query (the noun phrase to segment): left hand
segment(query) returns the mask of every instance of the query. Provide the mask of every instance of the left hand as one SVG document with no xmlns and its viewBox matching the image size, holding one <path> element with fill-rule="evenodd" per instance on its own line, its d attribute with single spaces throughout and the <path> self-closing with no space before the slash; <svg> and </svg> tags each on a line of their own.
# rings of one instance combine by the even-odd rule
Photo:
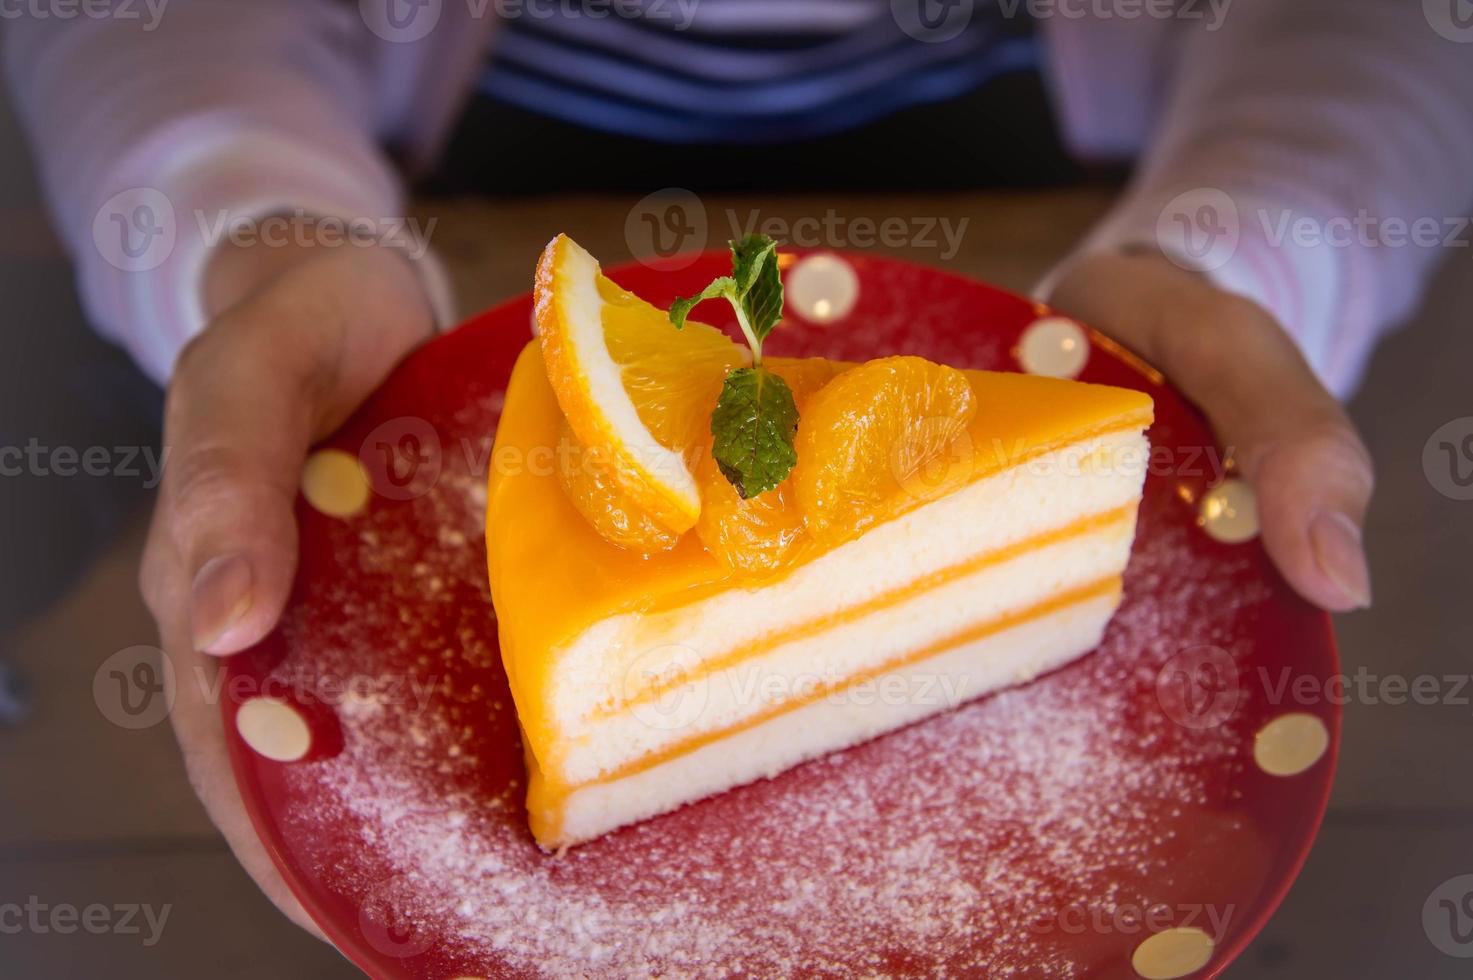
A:
<svg viewBox="0 0 1473 980">
<path fill-rule="evenodd" d="M 1049 303 L 1120 341 L 1167 375 L 1205 413 L 1222 444 L 1256 492 L 1263 544 L 1281 573 L 1303 597 L 1330 611 L 1347 611 L 1371 604 L 1370 578 L 1361 531 L 1374 484 L 1371 457 L 1342 407 L 1317 379 L 1290 336 L 1270 314 L 1255 303 L 1226 292 L 1159 255 L 1100 254 L 1086 257 L 1071 266 L 1054 290 Z"/>
<path fill-rule="evenodd" d="M 433 333 L 433 315 L 418 275 L 403 255 L 380 247 L 281 249 L 260 246 L 217 252 L 207 271 L 205 300 L 215 317 L 180 357 L 168 390 L 164 441 L 170 451 L 140 572 L 140 588 L 158 624 L 162 645 L 176 668 L 172 720 L 192 786 L 242 864 L 272 901 L 302 927 L 322 936 L 281 877 L 253 828 L 231 772 L 211 657 L 231 655 L 256 643 L 273 628 L 288 598 L 297 562 L 296 502 L 302 465 L 312 443 L 334 431 L 410 350 Z"/>
</svg>

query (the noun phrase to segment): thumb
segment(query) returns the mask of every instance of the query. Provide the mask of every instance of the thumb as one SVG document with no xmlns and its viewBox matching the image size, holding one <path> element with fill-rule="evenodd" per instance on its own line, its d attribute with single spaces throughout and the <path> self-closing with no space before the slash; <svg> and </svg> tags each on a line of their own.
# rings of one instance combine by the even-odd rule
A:
<svg viewBox="0 0 1473 980">
<path fill-rule="evenodd" d="M 234 653 L 257 642 L 271 629 L 284 607 L 295 570 L 297 536 L 293 512 L 301 463 L 311 437 L 311 412 L 306 397 L 314 367 L 265 348 L 254 317 L 244 310 L 238 318 L 218 321 L 180 360 L 169 395 L 166 422 L 169 453 L 156 516 L 154 545 L 168 551 L 166 556 L 150 555 L 145 562 L 145 581 L 170 580 L 180 594 L 163 602 L 185 621 L 194 649 L 216 654 Z M 150 575 L 150 568 L 163 561 L 172 565 L 173 575 Z"/>
<path fill-rule="evenodd" d="M 1126 344 L 1163 371 L 1207 415 L 1220 442 L 1234 455 L 1256 494 L 1263 545 L 1282 574 L 1301 595 L 1324 608 L 1342 612 L 1370 605 L 1371 585 L 1361 532 L 1374 481 L 1370 456 L 1340 405 L 1318 380 L 1290 337 L 1262 307 L 1217 289 L 1198 276 L 1153 255 L 1103 255 L 1084 258 L 1066 273 L 1052 297 L 1058 306 Z"/>
<path fill-rule="evenodd" d="M 412 346 L 431 332 L 430 313 L 414 272 L 402 258 L 385 250 L 356 249 L 323 255 L 285 273 L 252 298 L 226 312 L 188 347 L 177 364 L 166 408 L 165 430 L 169 456 L 142 575 L 146 596 L 160 621 L 185 622 L 195 649 L 215 654 L 231 654 L 259 642 L 275 625 L 288 598 L 296 566 L 297 540 L 294 509 L 303 461 L 311 442 L 334 429 Z"/>
</svg>

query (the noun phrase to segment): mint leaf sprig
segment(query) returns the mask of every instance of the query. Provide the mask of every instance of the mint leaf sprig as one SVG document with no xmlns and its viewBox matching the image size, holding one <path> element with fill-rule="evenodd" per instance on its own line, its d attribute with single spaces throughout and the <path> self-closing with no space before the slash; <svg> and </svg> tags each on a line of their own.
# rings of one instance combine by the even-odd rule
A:
<svg viewBox="0 0 1473 980">
<path fill-rule="evenodd" d="M 682 328 L 689 313 L 696 305 L 709 299 L 727 298 L 735 309 L 739 324 L 753 352 L 755 365 L 760 364 L 762 342 L 781 320 L 783 309 L 783 288 L 778 267 L 775 241 L 764 235 L 752 234 L 738 242 L 729 242 L 733 260 L 733 274 L 715 280 L 696 296 L 675 300 L 669 311 L 670 320 L 678 328 Z"/>
<path fill-rule="evenodd" d="M 712 415 L 713 455 L 721 471 L 744 500 L 776 488 L 788 475 L 797 461 L 794 443 L 799 416 L 790 387 L 783 379 L 762 366 L 762 343 L 783 317 L 783 290 L 774 240 L 755 233 L 731 244 L 733 275 L 718 278 L 695 296 L 677 300 L 669 310 L 670 321 L 682 329 L 691 310 L 706 299 L 724 298 L 730 302 L 753 354 L 753 366 L 729 371 Z"/>
</svg>

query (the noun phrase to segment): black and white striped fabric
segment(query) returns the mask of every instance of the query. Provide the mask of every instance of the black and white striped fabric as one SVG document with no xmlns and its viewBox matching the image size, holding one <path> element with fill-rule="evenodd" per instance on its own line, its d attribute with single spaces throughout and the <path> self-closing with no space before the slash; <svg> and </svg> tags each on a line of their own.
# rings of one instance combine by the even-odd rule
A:
<svg viewBox="0 0 1473 980">
<path fill-rule="evenodd" d="M 996 0 L 520 0 L 504 10 L 491 62 L 479 88 L 484 95 L 534 113 L 593 129 L 667 143 L 766 143 L 814 137 L 851 129 L 904 108 L 960 96 L 1005 72 L 1037 68 L 1037 51 L 1031 31 L 1019 19 L 1024 5 L 1003 6 Z"/>
</svg>

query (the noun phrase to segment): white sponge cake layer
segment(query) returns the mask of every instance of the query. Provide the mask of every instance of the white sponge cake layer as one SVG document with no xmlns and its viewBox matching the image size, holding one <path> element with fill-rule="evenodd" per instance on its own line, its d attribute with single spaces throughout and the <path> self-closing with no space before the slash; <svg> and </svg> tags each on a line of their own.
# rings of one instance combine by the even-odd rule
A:
<svg viewBox="0 0 1473 980">
<path fill-rule="evenodd" d="M 1066 663 L 1096 647 L 1119 601 L 1118 591 L 1112 590 L 908 665 L 771 718 L 626 777 L 575 788 L 563 802 L 560 833 L 552 846 L 568 845 L 595 838 L 615 828 L 673 810 L 683 804 L 781 772 L 804 761 L 854 745 L 1000 689 L 1022 683 Z"/>
<path fill-rule="evenodd" d="M 833 616 L 968 562 L 1099 515 L 1132 506 L 1139 500 L 1149 447 L 1142 432 L 1132 429 L 1099 435 L 1013 465 L 869 531 L 771 582 L 757 587 L 731 589 L 669 610 L 615 616 L 594 625 L 556 652 L 556 686 L 549 704 L 564 742 L 538 754 L 547 775 L 571 784 L 582 780 L 565 766 L 576 764 L 583 777 L 601 772 L 610 757 L 575 759 L 573 741 L 590 734 L 598 717 L 619 714 L 627 698 L 639 695 L 639 678 L 662 675 L 661 652 L 668 655 L 670 670 L 695 675 L 735 653 L 762 645 L 769 637 Z"/>
<path fill-rule="evenodd" d="M 994 562 L 890 604 L 826 624 L 708 673 L 697 674 L 656 698 L 640 701 L 617 713 L 591 718 L 567 740 L 557 761 L 561 780 L 573 784 L 595 781 L 650 756 L 675 753 L 695 742 L 840 687 L 851 677 L 894 673 L 895 665 L 1005 621 L 1009 617 L 1118 577 L 1128 560 L 1136 516 L 1131 509 L 1101 525 Z M 698 659 L 687 647 L 658 646 L 636 661 L 636 670 L 691 669 Z"/>
</svg>

